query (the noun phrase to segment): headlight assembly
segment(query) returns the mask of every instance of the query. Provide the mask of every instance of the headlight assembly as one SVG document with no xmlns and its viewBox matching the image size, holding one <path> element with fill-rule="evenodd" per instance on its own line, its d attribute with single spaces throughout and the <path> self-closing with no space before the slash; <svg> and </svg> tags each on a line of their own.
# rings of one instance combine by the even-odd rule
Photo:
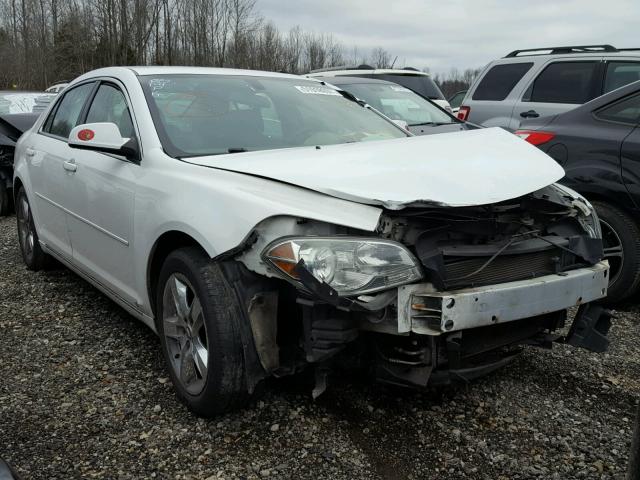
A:
<svg viewBox="0 0 640 480">
<path fill-rule="evenodd" d="M 295 272 L 296 265 L 302 260 L 306 269 L 318 280 L 329 285 L 341 296 L 358 295 L 382 290 L 419 280 L 422 276 L 418 262 L 408 250 L 400 244 L 380 239 L 299 237 L 279 240 L 267 247 L 262 254 L 263 259 L 273 266 L 290 281 L 297 283 L 299 279 Z"/>
<path fill-rule="evenodd" d="M 565 202 L 578 210 L 578 220 L 587 233 L 592 238 L 602 238 L 602 233 L 599 219 L 596 211 L 592 204 L 584 197 L 572 189 L 563 185 L 557 183 L 549 186 L 560 194 L 565 200 Z"/>
</svg>

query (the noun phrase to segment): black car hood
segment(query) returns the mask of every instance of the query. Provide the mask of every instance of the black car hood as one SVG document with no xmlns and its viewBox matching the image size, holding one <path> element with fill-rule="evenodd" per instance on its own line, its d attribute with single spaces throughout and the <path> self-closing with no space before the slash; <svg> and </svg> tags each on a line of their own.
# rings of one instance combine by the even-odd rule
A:
<svg viewBox="0 0 640 480">
<path fill-rule="evenodd" d="M 2 114 L 0 117 L 0 145 L 9 146 L 15 146 L 15 144 L 21 135 L 32 126 L 38 118 L 40 114 Z"/>
</svg>

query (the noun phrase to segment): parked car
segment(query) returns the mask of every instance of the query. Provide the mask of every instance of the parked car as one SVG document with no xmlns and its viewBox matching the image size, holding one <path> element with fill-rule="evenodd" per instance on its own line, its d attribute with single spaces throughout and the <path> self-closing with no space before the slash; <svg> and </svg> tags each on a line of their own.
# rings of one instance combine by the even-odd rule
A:
<svg viewBox="0 0 640 480">
<path fill-rule="evenodd" d="M 57 82 L 56 84 L 52 85 L 45 90 L 46 93 L 49 93 L 58 94 L 68 86 L 68 82 L 64 81 L 66 82 Z"/>
<path fill-rule="evenodd" d="M 553 183 L 564 175 L 561 167 L 544 153 L 499 128 L 415 137 L 348 94 L 317 81 L 289 75 L 241 70 L 176 67 L 113 67 L 90 72 L 73 81 L 17 144 L 14 182 L 20 250 L 28 269 L 40 270 L 51 256 L 69 267 L 159 334 L 170 377 L 178 395 L 195 414 L 209 416 L 243 406 L 265 377 L 289 375 L 313 366 L 316 376 L 315 397 L 325 390 L 328 375 L 336 365 L 366 365 L 378 381 L 413 387 L 469 380 L 505 364 L 516 355 L 520 344 L 549 346 L 561 337 L 551 334 L 565 325 L 567 308 L 581 305 L 565 342 L 602 352 L 607 346 L 608 313 L 593 301 L 606 296 L 609 266 L 603 261 L 598 218 L 589 203 L 570 189 Z"/>
<path fill-rule="evenodd" d="M 51 96 L 40 93 L 12 91 L 0 92 L 0 217 L 11 213 L 13 200 L 12 190 L 13 170 L 13 160 L 15 144 L 22 133 L 33 125 L 39 115 L 39 111 L 44 110 L 51 100 Z"/>
<path fill-rule="evenodd" d="M 467 93 L 458 112 L 458 118 L 484 126 L 499 126 L 514 132 L 527 119 L 563 113 L 615 89 L 640 79 L 640 49 L 619 49 L 609 45 L 541 48 L 513 51 L 503 58 L 489 63 L 475 80 Z"/>
<path fill-rule="evenodd" d="M 412 133 L 418 135 L 441 133 L 466 130 L 473 127 L 466 124 L 433 102 L 422 97 L 411 90 L 396 83 L 374 79 L 351 76 L 335 77 L 331 76 L 321 77 L 313 77 L 336 86 L 348 92 L 373 107 L 393 120 L 401 122 Z"/>
<path fill-rule="evenodd" d="M 640 82 L 636 82 L 602 96 L 566 113 L 523 122 L 516 134 L 548 153 L 566 170 L 562 183 L 588 197 L 597 209 L 602 227 L 605 258 L 609 261 L 611 272 L 608 301 L 618 302 L 637 293 L 640 286 L 640 143 Z"/>
<path fill-rule="evenodd" d="M 313 70 L 307 76 L 311 78 L 330 75 L 334 77 L 351 76 L 366 78 L 371 78 L 389 81 L 401 85 L 430 100 L 446 110 L 451 112 L 451 107 L 437 85 L 428 73 L 419 71 L 415 68 L 407 67 L 403 69 L 377 69 L 367 65 L 362 65 L 352 68 L 332 68 Z"/>
<path fill-rule="evenodd" d="M 464 98 L 466 96 L 467 90 L 462 90 L 453 94 L 448 100 L 452 110 L 453 114 L 457 115 L 458 112 Z"/>
</svg>

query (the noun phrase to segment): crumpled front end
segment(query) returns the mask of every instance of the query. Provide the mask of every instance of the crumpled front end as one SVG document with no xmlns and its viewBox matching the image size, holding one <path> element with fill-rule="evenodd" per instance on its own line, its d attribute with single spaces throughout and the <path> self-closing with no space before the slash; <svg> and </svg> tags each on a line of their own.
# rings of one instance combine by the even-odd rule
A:
<svg viewBox="0 0 640 480">
<path fill-rule="evenodd" d="M 609 313 L 594 302 L 607 296 L 608 266 L 603 257 L 599 220 L 590 204 L 576 193 L 556 184 L 534 193 L 496 204 L 467 207 L 424 206 L 384 211 L 375 234 L 289 217 L 271 218 L 255 228 L 255 243 L 237 258 L 249 269 L 278 283 L 277 310 L 269 321 L 262 311 L 260 322 L 270 322 L 271 345 L 257 348 L 259 356 L 269 358 L 270 373 L 283 374 L 295 371 L 303 364 L 316 364 L 318 377 L 315 395 L 323 391 L 332 364 L 366 364 L 379 381 L 420 388 L 430 384 L 466 381 L 489 372 L 513 359 L 523 345 L 551 346 L 553 342 L 563 342 L 597 351 L 606 350 Z M 565 325 L 569 308 L 580 306 L 567 336 L 560 333 Z M 347 351 L 355 355 L 347 360 Z"/>
</svg>

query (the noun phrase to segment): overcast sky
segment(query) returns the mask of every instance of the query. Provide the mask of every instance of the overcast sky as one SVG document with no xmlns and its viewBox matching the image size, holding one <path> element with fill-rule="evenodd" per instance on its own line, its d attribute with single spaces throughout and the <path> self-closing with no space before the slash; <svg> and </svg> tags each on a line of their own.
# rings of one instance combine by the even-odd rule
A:
<svg viewBox="0 0 640 480">
<path fill-rule="evenodd" d="M 304 29 L 320 33 L 330 33 L 348 49 L 356 45 L 367 52 L 376 47 L 383 47 L 393 56 L 398 55 L 397 66 L 429 67 L 432 72 L 447 72 L 452 66 L 460 69 L 481 67 L 491 60 L 503 56 L 513 49 L 552 46 L 608 43 L 618 47 L 640 47 L 639 23 L 640 19 L 640 0 L 437 0 L 257 0 L 257 7 L 265 18 L 273 20 L 278 28 L 285 31 L 298 24 Z"/>
</svg>

